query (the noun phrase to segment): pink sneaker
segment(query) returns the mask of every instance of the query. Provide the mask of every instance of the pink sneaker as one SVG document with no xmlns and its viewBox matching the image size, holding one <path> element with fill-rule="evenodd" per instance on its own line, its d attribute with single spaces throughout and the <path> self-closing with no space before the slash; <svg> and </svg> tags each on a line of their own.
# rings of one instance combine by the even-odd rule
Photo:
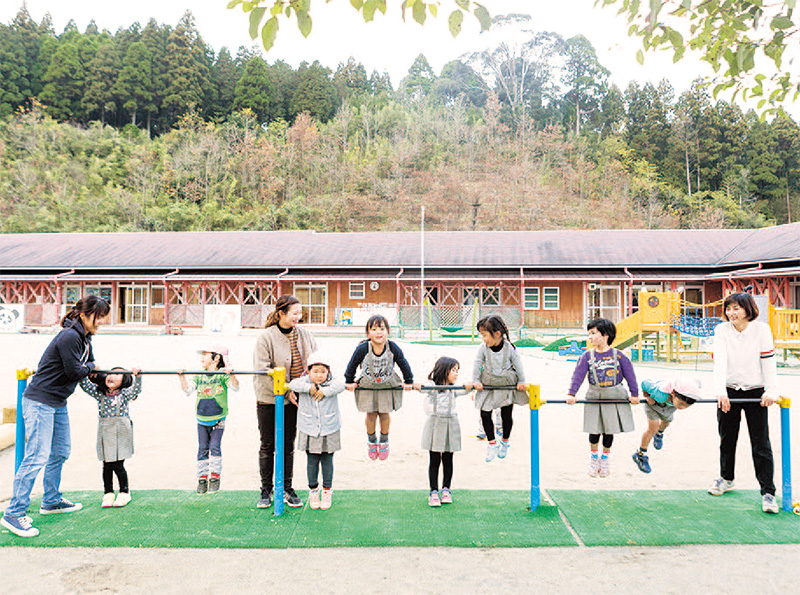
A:
<svg viewBox="0 0 800 595">
<path fill-rule="evenodd" d="M 441 502 L 438 490 L 432 490 L 429 495 L 428 504 L 431 507 L 441 507 Z"/>
<path fill-rule="evenodd" d="M 320 496 L 320 488 L 309 489 L 309 495 L 308 500 L 310 508 L 315 510 L 320 508 L 321 503 Z"/>
<path fill-rule="evenodd" d="M 331 508 L 332 504 L 332 488 L 327 489 L 323 488 L 322 493 L 320 507 L 323 511 Z"/>
<path fill-rule="evenodd" d="M 378 457 L 378 445 L 379 444 L 375 443 L 368 442 L 368 455 L 370 460 L 376 460 Z"/>
<path fill-rule="evenodd" d="M 448 488 L 443 488 L 441 491 L 441 503 L 444 504 L 448 504 L 453 503 L 452 495 L 450 489 Z"/>
<path fill-rule="evenodd" d="M 381 460 L 386 460 L 389 455 L 389 446 L 388 442 L 381 442 L 378 446 L 378 458 Z"/>
</svg>

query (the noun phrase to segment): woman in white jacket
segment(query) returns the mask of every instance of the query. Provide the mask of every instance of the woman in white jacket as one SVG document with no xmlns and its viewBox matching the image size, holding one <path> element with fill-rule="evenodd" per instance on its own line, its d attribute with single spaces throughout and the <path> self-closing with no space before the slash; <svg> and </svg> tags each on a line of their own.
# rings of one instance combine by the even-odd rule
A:
<svg viewBox="0 0 800 595">
<path fill-rule="evenodd" d="M 718 427 L 720 438 L 720 477 L 714 481 L 708 491 L 713 495 L 720 495 L 734 488 L 735 456 L 742 411 L 746 416 L 754 465 L 762 497 L 762 511 L 769 513 L 779 513 L 775 497 L 774 464 L 768 429 L 768 407 L 774 403 L 777 396 L 777 374 L 772 333 L 768 325 L 757 320 L 759 311 L 751 295 L 746 293 L 734 293 L 724 299 L 723 314 L 725 321 L 714 329 L 714 388 L 718 403 Z M 752 399 L 751 403 L 731 402 L 731 399 Z"/>
</svg>

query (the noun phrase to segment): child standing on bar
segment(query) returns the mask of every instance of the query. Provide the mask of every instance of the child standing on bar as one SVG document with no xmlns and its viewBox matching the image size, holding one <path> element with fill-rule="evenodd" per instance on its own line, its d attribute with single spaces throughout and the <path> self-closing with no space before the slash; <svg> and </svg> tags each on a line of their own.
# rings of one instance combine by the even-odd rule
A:
<svg viewBox="0 0 800 595">
<path fill-rule="evenodd" d="M 484 432 L 489 443 L 487 447 L 486 462 L 490 462 L 496 457 L 503 458 L 507 455 L 513 422 L 512 412 L 514 404 L 529 404 L 522 361 L 518 351 L 511 341 L 506 324 L 500 316 L 492 315 L 482 318 L 476 325 L 483 342 L 479 348 L 473 367 L 473 384 L 476 390 L 475 405 L 480 411 Z M 502 437 L 498 444 L 495 435 L 495 425 L 492 419 L 492 410 L 500 409 L 502 424 Z M 509 389 L 488 389 L 488 387 L 513 386 Z"/>
<path fill-rule="evenodd" d="M 298 433 L 297 449 L 306 452 L 309 493 L 308 499 L 310 508 L 328 510 L 332 505 L 333 453 L 341 449 L 341 419 L 338 403 L 338 396 L 345 388 L 344 383 L 334 378 L 330 368 L 330 359 L 322 353 L 316 352 L 309 356 L 306 374 L 289 382 L 289 389 L 297 395 L 298 403 L 297 429 Z M 319 485 L 319 472 L 322 468 L 322 490 Z"/>
<path fill-rule="evenodd" d="M 465 385 L 465 390 L 459 390 L 444 388 L 448 385 L 455 385 L 458 379 L 459 365 L 457 360 L 447 357 L 440 357 L 428 377 L 439 389 L 425 391 L 424 409 L 427 416 L 422 436 L 421 447 L 429 451 L 429 477 L 430 489 L 428 503 L 430 507 L 437 507 L 444 503 L 452 503 L 451 483 L 453 472 L 453 454 L 461 449 L 461 432 L 456 407 L 456 397 L 467 393 L 473 386 L 469 384 Z M 441 465 L 443 473 L 441 495 L 438 489 L 439 466 Z"/>
<path fill-rule="evenodd" d="M 639 403 L 637 382 L 631 361 L 622 353 L 610 346 L 616 337 L 616 328 L 612 320 L 598 318 L 588 322 L 588 349 L 577 362 L 571 381 L 566 400 L 568 404 L 574 404 L 577 400 L 575 396 L 587 375 L 589 384 L 586 396 L 583 431 L 589 433 L 590 457 L 588 473 L 591 477 L 607 477 L 610 473 L 610 464 L 609 457 L 615 433 L 634 431 L 634 423 L 630 403 L 596 403 L 603 400 L 627 401 L 635 405 Z M 627 383 L 630 393 L 630 398 L 622 385 L 623 378 Z M 598 453 L 601 436 L 603 444 L 602 454 Z"/>
<path fill-rule="evenodd" d="M 661 381 L 646 379 L 641 382 L 642 394 L 645 400 L 644 407 L 648 425 L 641 438 L 640 448 L 632 456 L 634 462 L 642 473 L 651 473 L 651 468 L 647 452 L 651 439 L 656 450 L 660 450 L 663 445 L 663 434 L 672 421 L 676 410 L 686 409 L 700 398 L 700 383 L 692 378 L 677 378 L 669 381 Z"/>
<path fill-rule="evenodd" d="M 177 372 L 182 390 L 188 395 L 196 392 L 196 410 L 199 448 L 197 458 L 197 472 L 198 484 L 196 490 L 198 494 L 216 493 L 220 488 L 222 464 L 221 453 L 221 445 L 228 409 L 228 388 L 238 391 L 239 383 L 231 367 L 225 364 L 228 357 L 228 348 L 218 345 L 212 345 L 197 351 L 201 356 L 201 366 L 209 373 L 196 375 L 188 382 L 183 371 Z M 213 373 L 221 369 L 225 374 Z"/>
<path fill-rule="evenodd" d="M 380 315 L 373 315 L 367 320 L 366 329 L 367 339 L 358 345 L 351 358 L 345 373 L 346 390 L 354 391 L 357 409 L 366 414 L 365 423 L 368 440 L 368 455 L 371 460 L 379 459 L 384 461 L 389 455 L 389 444 L 390 414 L 402 406 L 403 390 L 409 390 L 414 387 L 412 371 L 400 347 L 388 339 L 390 328 L 387 319 Z M 378 418 L 380 422 L 380 441 L 376 434 Z M 402 382 L 395 369 L 396 364 L 403 375 Z M 356 371 L 361 366 L 361 376 L 356 380 Z"/>
<path fill-rule="evenodd" d="M 131 501 L 128 476 L 124 466 L 124 461 L 133 455 L 133 426 L 129 413 L 129 403 L 137 398 L 141 390 L 141 378 L 139 369 L 132 369 L 133 374 L 113 373 L 124 368 L 115 367 L 107 374 L 92 373 L 80 381 L 81 389 L 98 402 L 99 416 L 97 438 L 97 456 L 103 463 L 102 477 L 104 490 L 101 507 L 123 507 Z M 119 494 L 115 496 L 113 485 L 113 476 L 116 475 L 119 486 Z"/>
</svg>

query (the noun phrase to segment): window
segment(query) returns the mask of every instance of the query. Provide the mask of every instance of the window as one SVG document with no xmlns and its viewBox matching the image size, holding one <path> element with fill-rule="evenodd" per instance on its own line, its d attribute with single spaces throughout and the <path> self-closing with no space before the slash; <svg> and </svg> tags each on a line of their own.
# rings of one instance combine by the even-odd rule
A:
<svg viewBox="0 0 800 595">
<path fill-rule="evenodd" d="M 540 292 L 539 287 L 524 287 L 524 308 L 531 310 L 538 310 L 540 307 Z"/>
<path fill-rule="evenodd" d="M 353 300 L 365 299 L 365 282 L 349 282 L 349 298 Z"/>
<path fill-rule="evenodd" d="M 151 305 L 157 307 L 164 307 L 164 288 L 157 286 L 152 286 L 151 291 Z"/>
<path fill-rule="evenodd" d="M 302 308 L 302 322 L 312 324 L 326 324 L 327 300 L 327 284 L 294 284 L 294 294 L 300 301 Z"/>
<path fill-rule="evenodd" d="M 482 305 L 492 306 L 496 306 L 500 304 L 500 289 L 497 287 L 490 287 L 486 288 L 482 288 L 481 294 L 482 300 Z"/>
<path fill-rule="evenodd" d="M 84 296 L 92 295 L 96 295 L 100 297 L 110 304 L 112 303 L 112 287 L 109 285 L 100 284 L 96 285 L 86 285 L 84 289 Z"/>
<path fill-rule="evenodd" d="M 65 302 L 67 306 L 74 306 L 81 298 L 81 289 L 80 285 L 70 284 L 65 286 Z"/>
<path fill-rule="evenodd" d="M 560 289 L 557 287 L 545 287 L 543 290 L 543 308 L 546 310 L 556 310 L 560 309 L 560 302 L 559 295 Z"/>
</svg>

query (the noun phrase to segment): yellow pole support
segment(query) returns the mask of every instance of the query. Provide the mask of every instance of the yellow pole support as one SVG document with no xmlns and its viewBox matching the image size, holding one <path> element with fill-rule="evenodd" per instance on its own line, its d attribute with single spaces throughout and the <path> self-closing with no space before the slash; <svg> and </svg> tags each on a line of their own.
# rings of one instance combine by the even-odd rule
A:
<svg viewBox="0 0 800 595">
<path fill-rule="evenodd" d="M 288 389 L 288 386 L 286 382 L 286 370 L 282 367 L 277 367 L 267 372 L 273 379 L 274 395 L 282 395 L 286 393 Z"/>
<path fill-rule="evenodd" d="M 529 398 L 529 403 L 530 409 L 534 410 L 538 410 L 546 401 L 541 398 L 541 389 L 540 385 L 528 384 L 527 387 L 527 391 Z"/>
<path fill-rule="evenodd" d="M 791 404 L 791 399 L 787 397 L 782 396 L 777 399 L 776 399 L 775 403 L 779 405 L 782 408 L 790 408 Z"/>
<path fill-rule="evenodd" d="M 26 380 L 36 372 L 35 371 L 24 368 L 22 369 L 16 369 L 16 380 Z"/>
</svg>

